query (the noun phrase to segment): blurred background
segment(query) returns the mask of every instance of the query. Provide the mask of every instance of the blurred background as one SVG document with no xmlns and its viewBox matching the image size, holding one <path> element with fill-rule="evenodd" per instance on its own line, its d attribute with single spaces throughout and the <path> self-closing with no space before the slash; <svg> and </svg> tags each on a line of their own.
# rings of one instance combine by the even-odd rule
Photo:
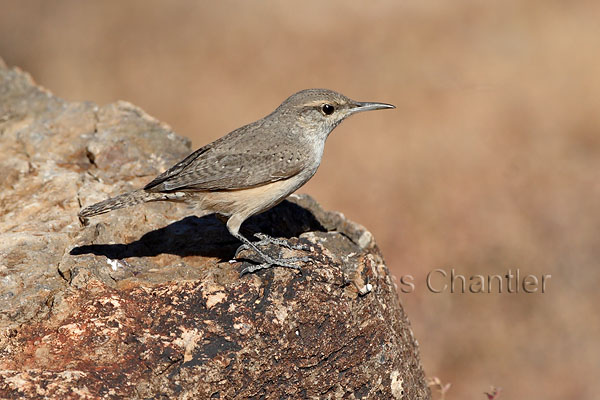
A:
<svg viewBox="0 0 600 400">
<path fill-rule="evenodd" d="M 499 398 L 594 399 L 600 392 L 600 296 L 598 291 L 600 243 L 600 2 L 543 0 L 487 2 L 473 0 L 348 2 L 344 1 L 263 2 L 137 1 L 0 1 L 0 58 L 31 73 L 37 82 L 67 100 L 91 100 L 102 105 L 121 99 L 134 103 L 192 140 L 196 148 L 270 112 L 287 96 L 300 89 L 326 86 L 358 100 L 390 102 L 398 109 L 358 115 L 343 124 L 330 136 L 321 168 L 312 181 L 299 191 L 311 194 L 327 209 L 340 211 L 372 230 L 394 275 L 414 277 L 415 291 L 400 295 L 420 345 L 425 374 L 451 384 L 445 399 L 485 399 L 491 385 L 503 388 Z M 433 294 L 425 286 L 426 273 L 437 267 L 468 275 L 504 274 L 519 267 L 521 274 L 552 274 L 544 294 Z"/>
</svg>

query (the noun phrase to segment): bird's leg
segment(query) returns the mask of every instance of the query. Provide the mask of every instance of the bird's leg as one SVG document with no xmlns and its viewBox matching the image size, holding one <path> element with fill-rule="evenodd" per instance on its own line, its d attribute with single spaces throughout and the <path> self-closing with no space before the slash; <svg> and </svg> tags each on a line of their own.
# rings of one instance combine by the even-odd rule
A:
<svg viewBox="0 0 600 400">
<path fill-rule="evenodd" d="M 272 267 L 276 265 L 293 269 L 300 270 L 300 266 L 293 263 L 298 262 L 307 262 L 311 259 L 307 257 L 300 257 L 284 258 L 286 259 L 272 257 L 261 250 L 253 243 L 239 233 L 235 233 L 234 236 L 244 244 L 245 248 L 251 249 L 261 257 L 264 262 L 260 264 L 248 266 L 241 271 L 241 275 Z"/>
</svg>

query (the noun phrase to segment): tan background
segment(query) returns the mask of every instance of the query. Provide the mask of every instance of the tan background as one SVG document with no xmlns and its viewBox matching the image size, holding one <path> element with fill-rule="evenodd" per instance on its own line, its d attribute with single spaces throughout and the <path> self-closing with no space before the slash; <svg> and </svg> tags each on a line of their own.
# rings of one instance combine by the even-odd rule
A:
<svg viewBox="0 0 600 400">
<path fill-rule="evenodd" d="M 326 208 L 339 210 L 373 231 L 395 276 L 413 275 L 416 287 L 414 293 L 401 295 L 419 341 L 426 373 L 452 383 L 446 399 L 484 399 L 490 384 L 503 387 L 500 399 L 593 399 L 600 391 L 599 241 L 600 233 L 600 1 L 387 1 L 351 3 L 344 1 L 265 2 L 127 1 L 0 1 L 0 57 L 30 72 L 38 82 L 68 100 L 92 100 L 104 104 L 124 98 L 171 125 L 176 132 L 191 138 L 196 148 L 268 113 L 292 92 L 309 87 L 328 87 L 357 99 L 390 102 L 398 109 L 354 116 L 331 135 L 319 173 L 301 191 L 314 195 Z M 519 267 L 522 274 L 552 274 L 546 294 L 431 294 L 425 287 L 424 276 L 434 268 L 454 269 L 463 274 L 504 274 Z"/>
</svg>

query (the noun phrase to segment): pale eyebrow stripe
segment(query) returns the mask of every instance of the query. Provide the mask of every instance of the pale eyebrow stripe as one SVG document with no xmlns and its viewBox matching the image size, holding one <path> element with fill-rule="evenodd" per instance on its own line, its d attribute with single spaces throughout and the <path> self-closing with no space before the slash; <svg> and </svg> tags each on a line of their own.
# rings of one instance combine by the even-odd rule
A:
<svg viewBox="0 0 600 400">
<path fill-rule="evenodd" d="M 334 102 L 328 102 L 324 100 L 314 100 L 316 101 L 309 102 L 304 105 L 307 107 L 313 107 L 320 106 L 327 103 L 328 104 L 330 104 L 336 107 L 338 106 L 338 104 Z"/>
</svg>

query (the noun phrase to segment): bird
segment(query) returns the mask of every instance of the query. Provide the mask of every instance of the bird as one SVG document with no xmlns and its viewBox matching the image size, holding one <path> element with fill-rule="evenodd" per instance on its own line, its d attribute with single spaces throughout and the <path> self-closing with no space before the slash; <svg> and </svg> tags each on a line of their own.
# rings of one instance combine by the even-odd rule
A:
<svg viewBox="0 0 600 400">
<path fill-rule="evenodd" d="M 391 104 L 375 102 L 359 102 L 329 89 L 306 89 L 291 95 L 267 116 L 237 129 L 195 151 L 141 188 L 100 202 L 82 209 L 78 216 L 84 220 L 90 217 L 142 203 L 156 201 L 177 201 L 192 202 L 200 215 L 217 214 L 223 220 L 230 234 L 243 243 L 240 248 L 251 248 L 263 261 L 245 268 L 241 274 L 277 266 L 300 270 L 299 264 L 309 260 L 305 258 L 280 258 L 268 254 L 258 247 L 270 243 L 290 247 L 287 241 L 260 233 L 255 234 L 260 240 L 254 243 L 240 233 L 241 224 L 251 216 L 266 211 L 282 201 L 312 178 L 321 163 L 326 140 L 331 132 L 344 120 L 354 114 L 366 111 L 396 108 Z"/>
</svg>

